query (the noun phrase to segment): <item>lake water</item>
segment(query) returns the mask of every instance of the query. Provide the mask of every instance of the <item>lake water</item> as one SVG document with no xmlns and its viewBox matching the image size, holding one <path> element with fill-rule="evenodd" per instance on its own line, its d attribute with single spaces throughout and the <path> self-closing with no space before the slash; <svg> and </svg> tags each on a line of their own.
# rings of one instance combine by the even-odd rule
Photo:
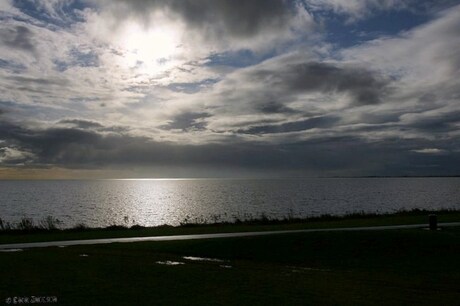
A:
<svg viewBox="0 0 460 306">
<path fill-rule="evenodd" d="M 265 180 L 247 179 L 137 180 L 87 180 L 65 181 L 0 181 L 0 218 L 9 221 L 17 221 L 25 216 L 37 220 L 50 216 L 60 219 L 65 227 L 70 227 L 82 222 L 89 226 L 104 226 L 116 224 L 134 223 L 147 226 L 166 224 L 176 225 L 184 221 L 231 221 L 235 218 L 244 219 L 265 215 L 272 218 L 282 218 L 290 215 L 297 216 L 315 216 L 325 214 L 341 215 L 354 212 L 392 212 L 397 210 L 419 208 L 423 209 L 460 208 L 460 178 L 327 178 L 323 179 L 269 179 Z"/>
</svg>

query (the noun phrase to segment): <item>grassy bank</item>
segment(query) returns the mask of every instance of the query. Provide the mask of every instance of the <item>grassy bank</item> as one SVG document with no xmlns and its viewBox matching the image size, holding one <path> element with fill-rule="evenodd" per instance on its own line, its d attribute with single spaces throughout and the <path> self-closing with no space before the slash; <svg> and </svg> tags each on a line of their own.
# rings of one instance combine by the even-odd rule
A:
<svg viewBox="0 0 460 306">
<path fill-rule="evenodd" d="M 60 305 L 458 305 L 460 294 L 458 287 L 460 280 L 460 228 L 455 227 L 436 231 L 430 231 L 421 229 L 368 232 L 326 232 L 239 238 L 84 246 L 42 248 L 9 253 L 0 252 L 0 304 L 9 297 L 56 296 Z M 210 258 L 214 261 L 191 261 L 189 256 Z M 161 263 L 178 262 L 183 264 L 169 266 Z"/>
<path fill-rule="evenodd" d="M 438 222 L 460 222 L 460 211 L 456 210 L 429 211 L 425 210 L 412 210 L 386 214 L 365 214 L 361 213 L 342 216 L 334 216 L 326 215 L 303 219 L 291 217 L 280 220 L 273 220 L 266 218 L 260 218 L 242 221 L 207 224 L 190 223 L 179 226 L 170 226 L 144 227 L 137 225 L 130 226 L 116 225 L 104 228 L 88 228 L 82 225 L 69 229 L 59 229 L 59 225 L 51 216 L 37 223 L 26 218 L 0 231 L 0 243 L 11 243 L 65 240 L 95 239 L 104 238 L 135 237 L 170 235 L 199 234 L 235 232 L 276 230 L 290 230 L 316 228 L 326 228 L 349 227 L 395 225 L 404 224 L 425 224 L 428 220 L 428 215 L 435 213 L 438 217 Z"/>
</svg>

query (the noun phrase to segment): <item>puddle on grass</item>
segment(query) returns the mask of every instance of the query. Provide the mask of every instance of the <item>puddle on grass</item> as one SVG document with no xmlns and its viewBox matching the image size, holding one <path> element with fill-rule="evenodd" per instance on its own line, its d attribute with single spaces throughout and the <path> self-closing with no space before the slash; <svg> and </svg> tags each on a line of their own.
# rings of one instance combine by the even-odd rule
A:
<svg viewBox="0 0 460 306">
<path fill-rule="evenodd" d="M 0 250 L 0 252 L 20 252 L 24 250 L 22 249 L 3 249 L 5 250 Z"/>
<path fill-rule="evenodd" d="M 86 254 L 81 254 L 78 256 L 83 257 L 87 257 L 90 255 Z"/>
<path fill-rule="evenodd" d="M 185 260 L 192 261 L 201 261 L 212 262 L 223 263 L 227 261 L 225 260 L 213 258 L 200 257 L 190 256 L 185 256 L 181 257 Z M 186 263 L 177 261 L 173 261 L 167 260 L 169 261 L 158 261 L 156 262 L 157 264 L 173 266 L 176 265 L 183 265 Z M 228 265 L 219 265 L 219 267 L 224 268 L 232 268 L 232 266 Z"/>
<path fill-rule="evenodd" d="M 179 265 L 183 265 L 186 263 L 174 261 L 169 261 L 169 260 L 167 261 L 157 261 L 156 263 L 158 264 L 172 266 Z"/>
<path fill-rule="evenodd" d="M 225 260 L 213 258 L 200 257 L 190 256 L 185 256 L 181 258 L 192 261 L 201 261 L 218 262 L 225 262 Z"/>
</svg>

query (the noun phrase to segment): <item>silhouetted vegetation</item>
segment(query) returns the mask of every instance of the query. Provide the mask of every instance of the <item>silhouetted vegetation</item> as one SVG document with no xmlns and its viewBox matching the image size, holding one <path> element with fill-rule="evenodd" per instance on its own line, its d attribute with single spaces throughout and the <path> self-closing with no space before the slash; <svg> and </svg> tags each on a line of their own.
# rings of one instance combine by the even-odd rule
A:
<svg viewBox="0 0 460 306">
<path fill-rule="evenodd" d="M 26 217 L 21 218 L 18 222 L 14 223 L 8 222 L 0 218 L 0 231 L 7 232 L 13 232 L 17 231 L 22 232 L 50 231 L 59 230 L 62 223 L 60 220 L 51 216 L 48 216 L 35 223 L 34 219 Z"/>
<path fill-rule="evenodd" d="M 25 233 L 55 231 L 76 231 L 101 230 L 117 231 L 130 229 L 135 230 L 154 228 L 166 228 L 214 226 L 249 225 L 270 225 L 311 224 L 321 222 L 337 222 L 349 220 L 374 219 L 393 217 L 427 216 L 430 214 L 441 214 L 445 215 L 454 214 L 459 214 L 460 210 L 452 209 L 433 210 L 417 209 L 411 210 L 402 210 L 390 213 L 370 213 L 362 211 L 341 215 L 324 214 L 319 216 L 300 216 L 292 212 L 281 218 L 272 217 L 265 213 L 255 216 L 249 213 L 233 214 L 230 218 L 225 214 L 216 214 L 208 216 L 202 215 L 195 217 L 187 216 L 180 222 L 179 226 L 174 226 L 166 224 L 153 227 L 147 227 L 136 223 L 135 220 L 125 216 L 121 224 L 113 224 L 104 228 L 92 228 L 83 223 L 79 223 L 70 228 L 62 228 L 63 222 L 56 218 L 48 216 L 36 222 L 32 218 L 24 217 L 17 222 L 8 222 L 0 218 L 0 232 L 19 233 Z"/>
<path fill-rule="evenodd" d="M 232 214 L 232 221 L 223 221 L 228 216 L 219 214 L 208 217 L 201 215 L 192 219 L 191 217 L 187 216 L 180 224 L 180 226 L 184 226 L 219 225 L 244 224 L 249 225 L 263 225 L 278 224 L 301 223 L 306 223 L 328 221 L 337 221 L 349 219 L 362 219 L 377 218 L 393 216 L 413 216 L 435 214 L 447 214 L 460 213 L 460 210 L 454 209 L 428 210 L 422 209 L 414 209 L 410 210 L 401 210 L 389 213 L 371 213 L 363 211 L 350 213 L 342 215 L 323 214 L 318 216 L 300 216 L 291 210 L 289 214 L 281 218 L 271 217 L 265 213 L 255 216 L 249 213 L 239 214 Z"/>
</svg>

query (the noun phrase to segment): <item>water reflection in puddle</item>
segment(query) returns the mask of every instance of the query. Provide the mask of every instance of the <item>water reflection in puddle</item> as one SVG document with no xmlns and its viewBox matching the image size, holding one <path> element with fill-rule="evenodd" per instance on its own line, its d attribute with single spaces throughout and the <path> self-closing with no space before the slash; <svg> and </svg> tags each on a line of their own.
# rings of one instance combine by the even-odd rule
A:
<svg viewBox="0 0 460 306">
<path fill-rule="evenodd" d="M 182 258 L 187 260 L 194 261 L 201 261 L 218 262 L 225 262 L 225 260 L 213 258 L 200 257 L 190 256 L 185 256 Z"/>
<path fill-rule="evenodd" d="M 155 262 L 158 264 L 165 265 L 173 266 L 178 265 L 183 265 L 186 263 L 174 261 L 169 261 L 169 260 L 167 261 L 159 261 Z"/>
<path fill-rule="evenodd" d="M 192 256 L 183 256 L 182 258 L 189 261 L 199 261 L 214 262 L 221 263 L 226 262 L 225 260 L 213 258 L 200 257 Z M 156 262 L 157 264 L 173 266 L 176 265 L 182 265 L 186 264 L 184 262 L 174 261 L 166 260 L 168 261 L 158 261 Z M 219 267 L 224 268 L 232 268 L 232 266 L 228 265 L 219 265 Z"/>
</svg>

